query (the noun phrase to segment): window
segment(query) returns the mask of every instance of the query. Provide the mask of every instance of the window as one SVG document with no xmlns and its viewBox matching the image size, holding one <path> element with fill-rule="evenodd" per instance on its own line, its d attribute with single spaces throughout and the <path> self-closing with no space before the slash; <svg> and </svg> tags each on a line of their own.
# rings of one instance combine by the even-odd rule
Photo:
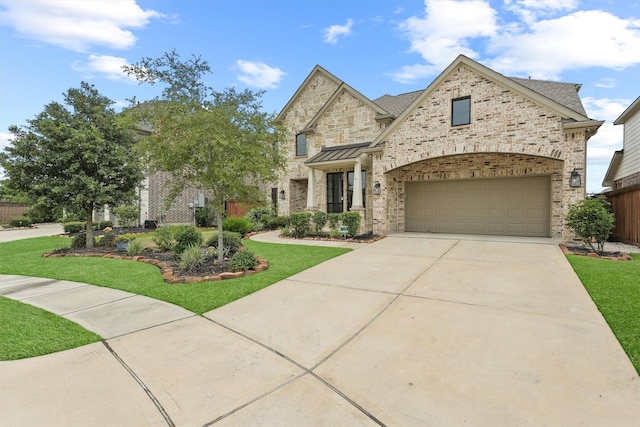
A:
<svg viewBox="0 0 640 427">
<path fill-rule="evenodd" d="M 339 213 L 343 212 L 343 172 L 337 173 L 327 173 L 327 213 Z"/>
<path fill-rule="evenodd" d="M 296 156 L 306 156 L 307 154 L 307 139 L 306 134 L 299 134 L 297 135 L 296 136 Z"/>
<path fill-rule="evenodd" d="M 470 124 L 470 97 L 466 97 L 464 98 L 454 99 L 452 102 L 452 106 L 451 125 L 454 126 L 466 125 Z"/>
</svg>

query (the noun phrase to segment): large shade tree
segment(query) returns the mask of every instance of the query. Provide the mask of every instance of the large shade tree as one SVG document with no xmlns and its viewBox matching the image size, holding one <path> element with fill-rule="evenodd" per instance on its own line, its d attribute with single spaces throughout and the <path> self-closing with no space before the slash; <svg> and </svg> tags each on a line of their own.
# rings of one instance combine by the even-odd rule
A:
<svg viewBox="0 0 640 427">
<path fill-rule="evenodd" d="M 73 212 L 82 212 L 86 219 L 87 247 L 93 247 L 93 210 L 104 205 L 114 206 L 133 201 L 136 187 L 143 178 L 142 170 L 133 149 L 137 137 L 129 123 L 112 109 L 113 101 L 102 95 L 90 84 L 82 82 L 80 88 L 71 88 L 64 95 L 64 104 L 53 101 L 25 126 L 12 125 L 8 130 L 15 136 L 0 154 L 0 164 L 5 170 L 7 177 L 5 184 L 8 188 L 26 196 L 32 206 L 61 207 Z"/>
<path fill-rule="evenodd" d="M 138 63 L 125 67 L 125 71 L 142 83 L 164 84 L 162 95 L 141 104 L 136 104 L 129 110 L 141 126 L 151 132 L 138 145 L 154 169 L 170 173 L 173 179 L 171 197 L 176 197 L 185 187 L 194 187 L 207 192 L 218 223 L 218 247 L 223 248 L 222 219 L 224 215 L 224 202 L 230 200 L 261 200 L 265 195 L 259 189 L 259 182 L 274 182 L 285 160 L 282 150 L 276 141 L 283 140 L 283 130 L 274 124 L 275 114 L 261 111 L 261 92 L 237 91 L 231 87 L 219 92 L 205 84 L 204 79 L 211 71 L 207 62 L 194 56 L 184 62 L 176 52 L 172 51 L 156 59 L 144 58 Z M 218 258 L 222 259 L 223 251 L 218 251 Z"/>
</svg>

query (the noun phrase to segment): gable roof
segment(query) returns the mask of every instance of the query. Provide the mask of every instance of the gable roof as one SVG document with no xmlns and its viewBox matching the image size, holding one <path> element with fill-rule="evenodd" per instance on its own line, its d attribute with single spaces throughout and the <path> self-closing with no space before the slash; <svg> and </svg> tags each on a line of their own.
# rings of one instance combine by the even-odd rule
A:
<svg viewBox="0 0 640 427">
<path fill-rule="evenodd" d="M 334 164 L 341 161 L 353 161 L 353 159 L 357 159 L 370 144 L 370 142 L 364 142 L 366 143 L 361 143 L 337 146 L 323 147 L 321 151 L 303 163 L 308 164 L 314 164 L 329 163 Z"/>
<path fill-rule="evenodd" d="M 635 113 L 640 112 L 640 96 L 614 121 L 614 125 L 624 124 L 629 118 L 635 114 Z"/>
<path fill-rule="evenodd" d="M 577 93 L 578 85 L 564 83 L 557 85 L 552 82 L 533 81 L 525 85 L 523 80 L 529 81 L 529 79 L 511 79 L 463 55 L 459 55 L 427 88 L 418 95 L 415 99 L 401 114 L 398 118 L 381 133 L 371 145 L 371 149 L 382 143 L 389 134 L 427 97 L 460 65 L 464 65 L 481 75 L 510 89 L 528 99 L 547 108 L 570 122 L 564 126 L 572 127 L 577 124 L 581 127 L 586 124 L 596 129 L 604 122 L 588 119 L 580 101 L 579 107 L 575 100 L 571 100 L 568 92 L 569 86 Z M 571 107 L 560 102 L 560 99 L 568 102 Z M 535 87 L 545 93 L 538 92 L 530 87 Z M 582 112 L 572 109 L 576 108 Z"/>
<path fill-rule="evenodd" d="M 394 96 L 386 94 L 372 101 L 375 103 L 391 114 L 397 117 L 425 90 L 419 90 Z"/>
<path fill-rule="evenodd" d="M 554 101 L 567 107 L 584 116 L 588 116 L 579 97 L 578 92 L 581 87 L 580 84 L 552 81 L 536 80 L 513 77 L 509 78 L 528 88 L 545 96 Z"/>
<path fill-rule="evenodd" d="M 309 84 L 317 74 L 321 74 L 325 75 L 328 79 L 334 82 L 338 87 L 345 82 L 339 79 L 335 76 L 322 67 L 317 64 L 286 104 L 278 115 L 275 120 L 276 122 L 280 122 L 283 120 L 286 113 L 296 99 L 304 90 Z"/>
<path fill-rule="evenodd" d="M 620 165 L 623 159 L 624 150 L 619 150 L 614 152 L 612 159 L 606 172 L 602 182 L 602 187 L 609 187 L 613 186 L 615 177 L 618 171 Z"/>
</svg>

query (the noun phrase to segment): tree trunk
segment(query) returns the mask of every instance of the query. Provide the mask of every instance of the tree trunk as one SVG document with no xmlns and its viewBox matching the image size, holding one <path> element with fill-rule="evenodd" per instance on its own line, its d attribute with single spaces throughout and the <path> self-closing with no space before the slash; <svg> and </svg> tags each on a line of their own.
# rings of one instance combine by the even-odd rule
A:
<svg viewBox="0 0 640 427">
<path fill-rule="evenodd" d="M 89 248 L 93 248 L 93 238 L 94 240 L 93 233 L 93 207 L 91 207 L 93 206 L 87 207 L 85 212 L 86 214 L 86 247 Z"/>
<path fill-rule="evenodd" d="M 223 216 L 222 212 L 218 209 L 216 209 L 217 228 L 218 234 L 218 262 L 220 263 L 224 261 L 224 249 L 223 228 L 222 224 L 223 220 Z M 224 203 L 223 208 L 224 210 Z"/>
</svg>

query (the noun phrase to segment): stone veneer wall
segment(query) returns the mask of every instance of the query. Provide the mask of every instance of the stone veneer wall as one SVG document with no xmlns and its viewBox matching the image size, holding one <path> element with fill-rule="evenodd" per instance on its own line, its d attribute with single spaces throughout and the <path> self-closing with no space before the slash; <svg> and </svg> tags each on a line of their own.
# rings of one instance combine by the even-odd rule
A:
<svg viewBox="0 0 640 427">
<path fill-rule="evenodd" d="M 584 131 L 565 132 L 562 128 L 561 117 L 501 85 L 461 65 L 424 99 L 387 138 L 383 153 L 374 155 L 373 180 L 382 183 L 382 196 L 374 198 L 374 232 L 383 234 L 389 231 L 402 231 L 404 227 L 404 206 L 403 191 L 397 182 L 408 177 L 402 171 L 406 165 L 430 159 L 453 156 L 454 164 L 447 167 L 439 179 L 476 178 L 468 169 L 473 167 L 473 157 L 482 153 L 519 154 L 521 158 L 496 156 L 489 160 L 497 162 L 493 171 L 478 168 L 481 178 L 490 173 L 496 176 L 525 176 L 536 161 L 525 160 L 532 158 L 547 158 L 546 166 L 536 166 L 536 170 L 547 168 L 552 175 L 552 237 L 570 239 L 572 235 L 565 229 L 563 218 L 566 207 L 584 197 L 586 147 Z M 451 99 L 471 96 L 471 125 L 450 127 Z M 568 188 L 569 176 L 575 167 L 583 176 L 583 186 L 579 188 Z M 434 179 L 442 171 L 422 171 L 425 180 Z M 427 165 L 442 167 L 440 162 Z M 464 169 L 454 173 L 455 166 Z"/>
<path fill-rule="evenodd" d="M 149 209 L 148 218 L 152 220 L 156 220 L 162 223 L 193 223 L 193 209 L 189 208 L 189 203 L 192 203 L 198 199 L 198 190 L 194 188 L 187 188 L 178 196 L 168 208 L 165 203 L 171 189 L 171 178 L 170 174 L 161 172 L 152 173 L 149 179 Z"/>
</svg>

